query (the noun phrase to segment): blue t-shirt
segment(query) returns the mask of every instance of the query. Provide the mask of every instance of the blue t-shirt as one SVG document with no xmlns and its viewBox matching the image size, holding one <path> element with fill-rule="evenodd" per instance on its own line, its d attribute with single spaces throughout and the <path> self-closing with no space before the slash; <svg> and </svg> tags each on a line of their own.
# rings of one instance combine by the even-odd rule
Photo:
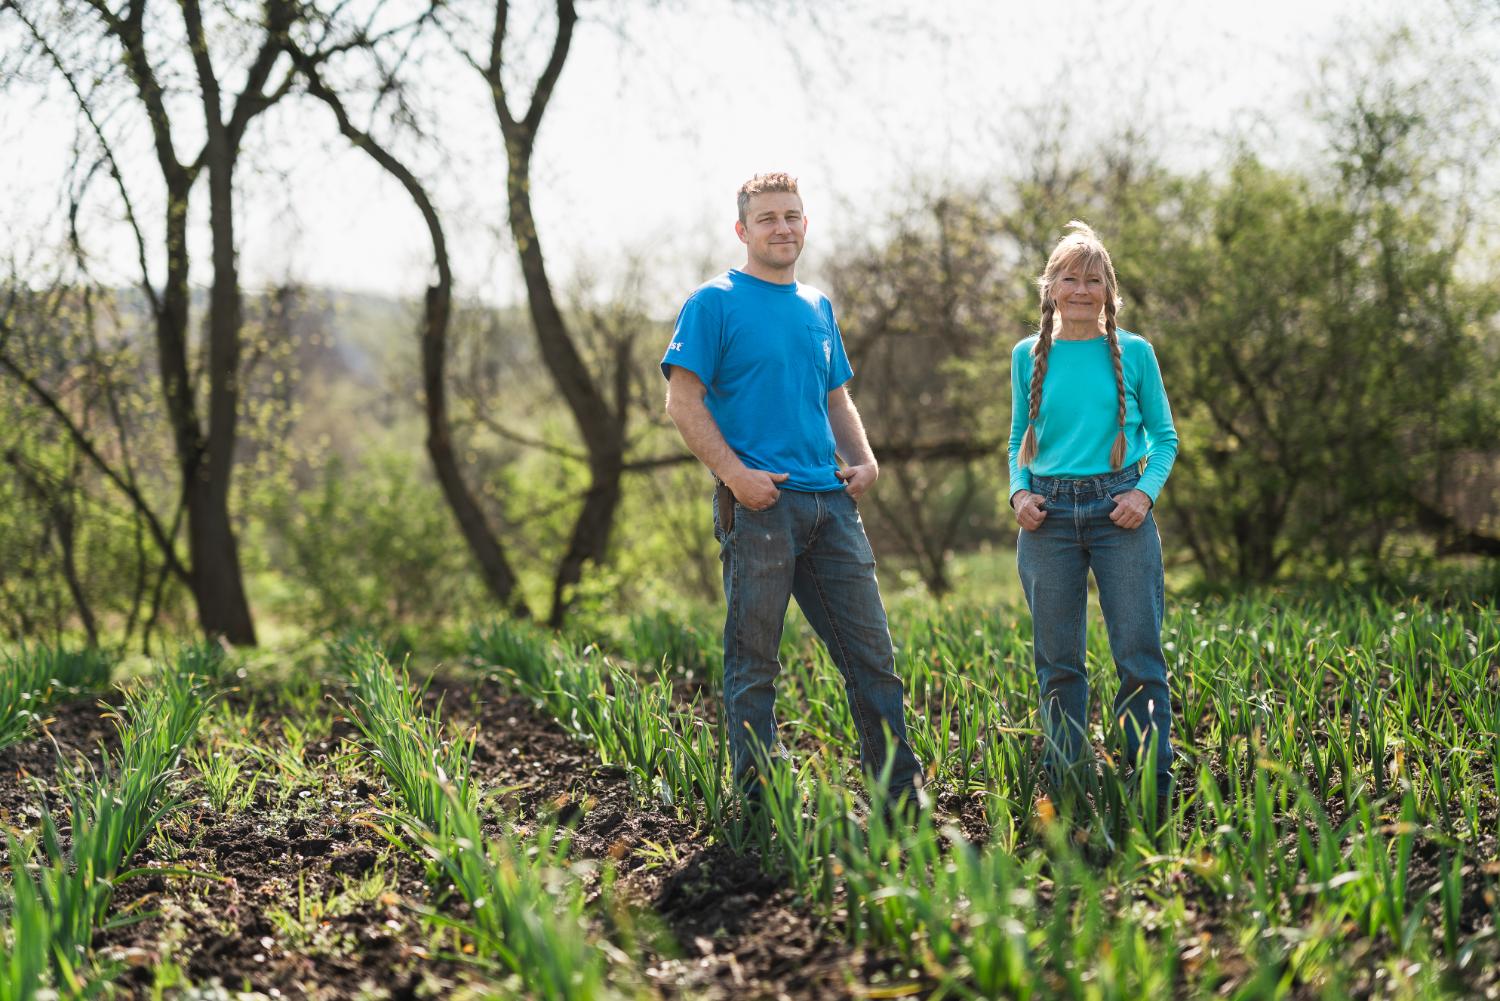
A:
<svg viewBox="0 0 1500 1001">
<path fill-rule="evenodd" d="M 853 376 L 829 299 L 818 290 L 803 283 L 773 284 L 735 269 L 707 281 L 690 296 L 678 317 L 673 337 L 660 366 L 668 379 L 672 365 L 694 372 L 706 386 L 705 404 L 728 445 L 748 468 L 789 474 L 781 488 L 802 491 L 830 491 L 844 488 L 837 476 L 836 444 L 828 418 L 827 395 Z"/>
</svg>

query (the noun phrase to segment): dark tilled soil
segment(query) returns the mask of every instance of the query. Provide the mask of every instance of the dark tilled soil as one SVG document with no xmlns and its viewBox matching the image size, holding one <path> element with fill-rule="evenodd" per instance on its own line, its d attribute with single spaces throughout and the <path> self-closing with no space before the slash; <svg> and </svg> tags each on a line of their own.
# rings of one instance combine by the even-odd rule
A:
<svg viewBox="0 0 1500 1001">
<path fill-rule="evenodd" d="M 310 743 L 304 760 L 323 780 L 278 805 L 268 777 L 248 810 L 226 817 L 196 797 L 168 818 L 131 866 L 167 870 L 133 877 L 117 886 L 111 918 L 146 915 L 144 920 L 95 935 L 98 954 L 121 964 L 113 986 L 124 997 L 149 997 L 163 959 L 178 965 L 190 983 L 289 998 L 444 996 L 485 982 L 470 966 L 425 953 L 429 932 L 418 909 L 435 901 L 421 865 L 375 830 L 372 811 L 385 800 L 381 779 L 367 772 L 346 783 L 327 765 L 358 736 L 352 725 L 339 719 L 328 739 Z M 572 842 L 570 858 L 610 864 L 618 876 L 609 894 L 627 908 L 600 921 L 629 921 L 641 944 L 643 973 L 662 995 L 701 998 L 831 998 L 859 996 L 866 985 L 905 981 L 885 962 L 848 947 L 841 934 L 762 868 L 756 853 L 738 855 L 663 809 L 641 809 L 623 770 L 599 766 L 594 753 L 520 699 L 487 682 L 473 692 L 460 684 L 434 685 L 428 701 L 443 697 L 444 714 L 461 726 L 478 725 L 474 768 L 484 791 L 499 793 L 499 808 L 525 831 L 558 822 Z M 0 753 L 0 816 L 18 828 L 36 827 L 39 786 L 55 779 L 57 751 L 92 753 L 98 741 L 113 741 L 115 728 L 93 703 L 59 707 L 51 732 Z M 376 870 L 388 872 L 391 885 L 342 913 L 319 914 L 318 906 Z M 274 710 L 261 708 L 262 733 L 280 733 Z"/>
<path fill-rule="evenodd" d="M 383 839 L 345 823 L 328 828 L 298 820 L 279 827 L 245 816 L 222 819 L 197 806 L 184 819 L 201 839 L 165 860 L 149 850 L 139 864 L 214 873 L 215 879 L 140 875 L 121 884 L 116 895 L 117 907 L 145 908 L 157 912 L 149 921 L 96 936 L 96 948 L 129 964 L 118 984 L 134 991 L 148 989 L 165 941 L 176 941 L 171 955 L 195 985 L 217 980 L 230 990 L 251 990 L 284 997 L 339 998 L 384 989 L 396 996 L 411 996 L 425 983 L 432 992 L 451 984 L 462 972 L 451 963 L 434 961 L 411 948 L 425 938 L 410 903 L 426 898 L 426 885 L 419 868 L 399 862 L 384 867 L 395 870 L 394 885 L 349 913 L 318 915 L 317 906 L 342 887 L 342 877 L 359 877 L 373 870 L 385 852 Z M 273 908 L 286 912 L 303 931 L 291 934 L 271 916 Z"/>
<path fill-rule="evenodd" d="M 328 780 L 320 787 L 304 788 L 282 805 L 268 800 L 269 782 L 262 785 L 250 810 L 228 816 L 217 813 L 204 801 L 190 803 L 166 822 L 168 837 L 155 839 L 135 861 L 136 866 L 196 872 L 204 876 L 142 875 L 123 882 L 116 891 L 115 912 L 144 911 L 154 914 L 147 921 L 96 935 L 95 949 L 126 964 L 116 984 L 135 996 L 145 996 L 163 955 L 182 967 L 191 984 L 219 983 L 231 991 L 249 990 L 275 997 L 329 999 L 365 995 L 401 997 L 440 996 L 474 976 L 468 966 L 428 955 L 421 946 L 427 939 L 417 907 L 432 899 L 422 866 L 379 833 L 370 814 L 377 787 L 360 775 L 345 787 L 332 773 L 319 771 Z M 387 875 L 387 885 L 345 910 L 322 911 L 326 901 L 379 870 Z M 310 744 L 305 763 L 318 769 L 344 750 L 336 723 L 334 737 Z"/>
<path fill-rule="evenodd" d="M 571 829 L 573 858 L 613 860 L 619 878 L 612 891 L 662 929 L 645 956 L 646 973 L 664 994 L 714 998 L 831 998 L 860 996 L 860 987 L 890 977 L 889 965 L 849 947 L 838 928 L 830 927 L 778 880 L 765 874 L 755 851 L 740 856 L 662 809 L 643 809 L 632 795 L 624 769 L 599 766 L 591 750 L 568 735 L 557 723 L 534 710 L 529 701 L 489 684 L 480 689 L 477 715 L 464 721 L 479 724 L 475 768 L 488 788 L 512 789 L 506 809 L 508 816 L 559 820 Z M 660 845 L 669 856 L 642 852 Z"/>
<path fill-rule="evenodd" d="M 195 871 L 203 876 L 151 874 L 134 877 L 118 886 L 112 917 L 149 913 L 147 920 L 98 935 L 96 949 L 123 964 L 114 983 L 126 997 L 148 997 L 161 960 L 176 962 L 190 982 L 295 998 L 448 996 L 485 982 L 470 966 L 425 952 L 431 933 L 419 911 L 435 901 L 421 864 L 376 831 L 373 810 L 390 799 L 377 775 L 333 769 L 333 759 L 349 752 L 355 729 L 340 719 L 327 739 L 310 743 L 304 761 L 320 780 L 273 804 L 274 783 L 265 781 L 251 809 L 226 817 L 196 799 L 171 817 L 134 865 Z M 627 924 L 637 932 L 642 973 L 662 996 L 701 998 L 840 998 L 908 984 L 924 995 L 935 985 L 848 945 L 836 922 L 828 922 L 764 869 L 754 851 L 739 855 L 664 809 L 641 806 L 623 769 L 599 766 L 595 753 L 529 704 L 491 682 L 435 684 L 427 697 L 459 726 L 478 726 L 474 762 L 480 786 L 525 833 L 558 822 L 572 842 L 570 858 L 611 865 L 617 876 L 606 908 L 598 869 L 590 879 L 600 927 Z M 58 750 L 97 761 L 96 745 L 114 741 L 115 729 L 96 702 L 57 707 L 49 732 L 0 753 L 0 823 L 27 830 L 38 824 L 39 787 L 55 780 Z M 977 844 L 989 836 L 981 801 L 947 794 L 935 804 L 941 820 Z M 377 872 L 388 873 L 388 882 L 343 911 L 321 914 L 320 904 Z M 1419 839 L 1413 854 L 1413 880 L 1428 886 L 1443 862 L 1430 840 Z M 1488 912 L 1476 885 L 1464 901 L 1459 926 L 1466 935 L 1478 929 Z M 1481 993 L 1495 984 L 1493 972 L 1468 971 L 1467 985 Z M 1218 937 L 1212 901 L 1205 899 L 1199 932 Z M 281 733 L 274 710 L 262 709 L 263 733 Z M 1384 948 L 1366 941 L 1371 973 Z M 1380 993 L 1374 981 L 1360 981 L 1356 994 Z M 1238 982 L 1250 971 L 1225 968 Z M 1192 887 L 1177 888 L 1192 902 Z"/>
<path fill-rule="evenodd" d="M 82 760 L 96 766 L 101 759 L 101 747 L 107 752 L 118 746 L 118 731 L 111 718 L 108 700 L 89 699 L 52 706 L 44 717 L 47 721 L 38 734 L 0 751 L 0 830 L 30 831 L 40 826 L 43 802 L 55 812 L 61 806 L 54 781 L 61 761 L 77 766 Z"/>
</svg>

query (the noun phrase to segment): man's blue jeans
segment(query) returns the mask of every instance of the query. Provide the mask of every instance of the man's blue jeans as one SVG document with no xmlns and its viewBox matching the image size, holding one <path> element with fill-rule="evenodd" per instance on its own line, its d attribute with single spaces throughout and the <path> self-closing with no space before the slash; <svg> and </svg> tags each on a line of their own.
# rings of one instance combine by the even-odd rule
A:
<svg viewBox="0 0 1500 1001">
<path fill-rule="evenodd" d="M 1039 682 L 1048 771 L 1056 783 L 1081 760 L 1085 744 L 1089 688 L 1086 666 L 1087 575 L 1092 569 L 1120 683 L 1112 719 L 1124 729 L 1126 755 L 1133 766 L 1139 760 L 1142 744 L 1153 738 L 1156 742 L 1157 789 L 1163 793 L 1170 788 L 1173 753 L 1170 742 L 1171 708 L 1161 636 L 1164 607 L 1164 586 L 1160 536 L 1151 514 L 1138 529 L 1122 529 L 1109 520 L 1115 497 L 1133 489 L 1140 477 L 1134 466 L 1115 473 L 1079 479 L 1033 476 L 1032 491 L 1045 496 L 1047 517 L 1037 531 L 1020 530 L 1017 547 L 1019 575 L 1033 616 L 1035 668 Z"/>
<path fill-rule="evenodd" d="M 726 533 L 715 496 L 715 533 L 720 542 L 727 607 L 724 635 L 724 702 L 734 774 L 743 787 L 753 778 L 756 755 L 776 753 L 775 684 L 780 671 L 779 648 L 788 599 L 793 595 L 841 673 L 860 744 L 862 765 L 875 776 L 885 767 L 888 729 L 895 752 L 888 788 L 894 796 L 912 792 L 920 767 L 905 737 L 903 684 L 894 671 L 894 651 L 876 578 L 874 556 L 853 498 L 844 491 L 810 492 L 784 490 L 769 509 L 757 512 L 735 502 L 732 532 Z"/>
</svg>

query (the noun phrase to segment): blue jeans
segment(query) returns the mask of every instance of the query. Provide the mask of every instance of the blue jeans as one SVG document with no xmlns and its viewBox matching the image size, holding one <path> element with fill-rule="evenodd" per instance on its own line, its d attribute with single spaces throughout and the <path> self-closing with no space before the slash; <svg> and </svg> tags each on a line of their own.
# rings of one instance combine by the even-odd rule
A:
<svg viewBox="0 0 1500 1001">
<path fill-rule="evenodd" d="M 726 533 L 715 496 L 715 533 L 720 542 L 727 610 L 724 634 L 724 702 L 734 774 L 744 789 L 752 781 L 757 754 L 776 754 L 775 683 L 781 668 L 778 654 L 788 600 L 793 595 L 840 671 L 860 744 L 862 765 L 875 776 L 886 766 L 887 729 L 895 752 L 889 787 L 894 796 L 912 792 L 920 767 L 905 737 L 903 684 L 894 670 L 894 651 L 876 578 L 873 553 L 853 498 L 844 491 L 814 492 L 783 490 L 772 507 L 758 512 L 735 502 L 732 532 Z"/>
<path fill-rule="evenodd" d="M 1160 536 L 1151 514 L 1136 530 L 1122 529 L 1109 520 L 1115 497 L 1133 489 L 1140 477 L 1134 466 L 1109 474 L 1077 479 L 1033 476 L 1032 491 L 1045 496 L 1047 517 L 1037 531 L 1020 530 L 1017 547 L 1019 575 L 1033 616 L 1035 668 L 1039 682 L 1048 771 L 1055 783 L 1080 762 L 1085 744 L 1089 688 L 1085 662 L 1088 572 L 1094 572 L 1111 651 L 1120 681 L 1112 719 L 1124 728 L 1126 754 L 1131 764 L 1139 762 L 1143 743 L 1154 738 L 1158 791 L 1168 791 L 1171 779 L 1171 708 L 1161 636 L 1164 607 L 1164 586 Z"/>
</svg>

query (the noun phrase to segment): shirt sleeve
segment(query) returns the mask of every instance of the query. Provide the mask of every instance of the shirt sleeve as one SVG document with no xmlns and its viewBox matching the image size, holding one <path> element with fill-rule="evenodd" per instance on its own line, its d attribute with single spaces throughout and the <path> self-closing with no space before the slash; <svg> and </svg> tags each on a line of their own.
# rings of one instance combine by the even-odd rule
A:
<svg viewBox="0 0 1500 1001">
<path fill-rule="evenodd" d="M 1011 389 L 1012 409 L 1011 428 L 1008 448 L 1009 468 L 1009 487 L 1006 499 L 1013 498 L 1017 491 L 1032 489 L 1031 470 L 1021 468 L 1018 463 L 1020 447 L 1027 428 L 1029 411 L 1029 384 L 1031 372 L 1031 356 L 1025 341 L 1013 348 L 1011 370 Z"/>
<path fill-rule="evenodd" d="M 1148 446 L 1146 467 L 1136 487 L 1148 495 L 1154 504 L 1169 475 L 1178 452 L 1178 438 L 1158 362 L 1153 347 L 1147 342 L 1143 342 L 1144 347 L 1137 391 L 1142 420 Z"/>
<path fill-rule="evenodd" d="M 835 318 L 831 304 L 825 301 L 825 310 L 833 335 L 828 378 L 827 391 L 831 392 L 852 379 L 853 371 L 845 350 L 841 330 Z"/>
<path fill-rule="evenodd" d="M 661 372 L 670 381 L 672 366 L 682 367 L 696 374 L 706 387 L 713 384 L 722 355 L 723 333 L 722 305 L 716 296 L 699 293 L 689 298 L 678 315 L 672 338 L 661 361 Z"/>
</svg>

